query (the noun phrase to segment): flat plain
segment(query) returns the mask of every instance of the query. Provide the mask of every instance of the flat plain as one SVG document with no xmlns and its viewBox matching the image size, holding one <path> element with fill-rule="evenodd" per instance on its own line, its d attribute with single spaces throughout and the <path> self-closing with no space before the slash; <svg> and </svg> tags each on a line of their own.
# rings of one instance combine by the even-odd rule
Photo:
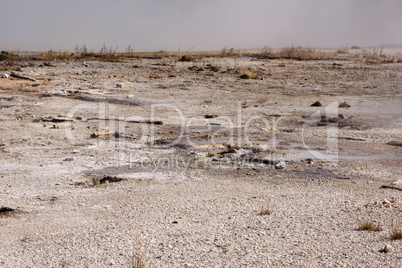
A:
<svg viewBox="0 0 402 268">
<path fill-rule="evenodd" d="M 10 54 L 2 53 L 1 75 L 14 71 L 36 81 L 14 77 L 0 78 L 0 267 L 138 267 L 141 262 L 147 267 L 400 267 L 402 260 L 402 240 L 391 238 L 391 233 L 402 232 L 402 71 L 401 50 L 345 50 L 313 57 L 260 53 L 225 55 L 181 55 L 67 58 L 57 60 L 40 56 L 11 58 Z M 380 227 L 378 231 L 362 230 L 362 221 Z"/>
</svg>

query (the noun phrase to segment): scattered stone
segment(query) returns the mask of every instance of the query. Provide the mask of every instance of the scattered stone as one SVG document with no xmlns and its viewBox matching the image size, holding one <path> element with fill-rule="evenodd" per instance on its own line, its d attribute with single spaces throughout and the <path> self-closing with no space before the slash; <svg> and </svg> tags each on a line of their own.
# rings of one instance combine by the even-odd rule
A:
<svg viewBox="0 0 402 268">
<path fill-rule="evenodd" d="M 402 179 L 400 179 L 391 183 L 393 184 L 393 185 L 402 187 Z"/>
<path fill-rule="evenodd" d="M 209 119 L 218 117 L 218 115 L 212 115 L 208 114 L 204 116 L 206 117 L 204 118 Z"/>
<path fill-rule="evenodd" d="M 74 121 L 74 119 L 69 117 L 59 116 L 55 117 L 51 117 L 41 118 L 42 121 L 47 122 L 70 122 Z"/>
<path fill-rule="evenodd" d="M 388 244 L 384 247 L 383 252 L 386 253 L 391 253 L 395 251 L 395 248 L 391 245 Z"/>
<path fill-rule="evenodd" d="M 178 224 L 178 221 L 173 221 L 172 224 Z"/>
<path fill-rule="evenodd" d="M 322 105 L 320 101 L 317 101 L 310 106 L 314 107 L 321 107 Z"/>
<path fill-rule="evenodd" d="M 8 74 L 4 74 L 0 77 L 3 78 L 8 78 L 10 76 Z"/>
<path fill-rule="evenodd" d="M 382 185 L 381 188 L 392 189 L 397 190 L 401 190 L 402 192 L 402 186 L 391 184 L 393 185 Z"/>
<path fill-rule="evenodd" d="M 124 179 L 116 177 L 106 176 L 99 180 L 99 183 L 101 184 L 108 183 L 106 182 L 110 183 L 123 181 Z"/>
<path fill-rule="evenodd" d="M 286 162 L 282 160 L 283 161 L 280 161 L 276 163 L 275 164 L 275 169 L 284 169 L 286 166 Z"/>
<path fill-rule="evenodd" d="M 0 213 L 6 213 L 15 211 L 15 209 L 9 207 L 5 207 L 4 206 L 0 207 Z"/>
<path fill-rule="evenodd" d="M 314 164 L 314 160 L 310 158 L 306 158 L 308 159 L 303 159 L 302 162 L 304 162 L 308 164 Z"/>
<path fill-rule="evenodd" d="M 134 87 L 134 84 L 132 83 L 128 83 L 128 82 L 126 83 L 120 83 L 116 84 L 116 88 L 130 88 Z"/>
<path fill-rule="evenodd" d="M 402 142 L 395 141 L 391 141 L 386 144 L 388 145 L 402 147 Z"/>
<path fill-rule="evenodd" d="M 204 100 L 204 103 L 206 103 L 210 104 L 214 101 L 210 100 Z"/>
<path fill-rule="evenodd" d="M 101 131 L 103 132 L 97 131 L 99 132 L 95 132 L 90 135 L 91 138 L 100 138 L 100 137 L 104 138 L 108 138 L 114 135 L 114 132 L 112 131 Z"/>
<path fill-rule="evenodd" d="M 387 200 L 389 199 L 384 199 L 383 202 L 383 204 L 391 204 L 391 201 Z"/>
<path fill-rule="evenodd" d="M 339 104 L 339 108 L 349 108 L 352 106 L 350 105 L 345 101 L 345 102 Z"/>
<path fill-rule="evenodd" d="M 194 61 L 194 59 L 188 56 L 185 55 L 183 56 L 179 59 L 179 61 L 184 62 Z"/>
<path fill-rule="evenodd" d="M 343 140 L 356 141 L 367 141 L 364 139 L 349 137 L 343 137 L 342 136 L 338 137 L 339 140 Z"/>
<path fill-rule="evenodd" d="M 75 182 L 74 184 L 75 186 L 94 187 L 102 184 L 119 182 L 124 180 L 126 179 L 115 177 L 110 176 L 106 176 L 102 178 L 97 177 L 93 178 L 92 178 L 87 182 Z"/>
</svg>

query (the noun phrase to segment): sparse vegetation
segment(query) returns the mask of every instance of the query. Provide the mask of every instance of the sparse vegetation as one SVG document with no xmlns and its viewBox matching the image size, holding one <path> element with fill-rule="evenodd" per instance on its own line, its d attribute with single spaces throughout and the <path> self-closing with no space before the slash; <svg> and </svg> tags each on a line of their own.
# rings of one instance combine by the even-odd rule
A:
<svg viewBox="0 0 402 268">
<path fill-rule="evenodd" d="M 146 267 L 143 258 L 141 250 L 141 246 L 138 238 L 134 238 L 133 247 L 133 256 L 131 262 L 131 263 L 129 266 L 129 268 L 144 268 Z"/>
<path fill-rule="evenodd" d="M 401 240 L 402 238 L 402 224 L 400 220 L 399 219 L 397 220 L 392 219 L 390 230 L 390 235 L 391 239 L 396 240 Z"/>
<path fill-rule="evenodd" d="M 377 64 L 401 62 L 401 55 L 389 55 L 384 53 L 383 48 L 363 49 L 350 53 L 346 45 L 335 50 L 320 50 L 312 48 L 307 48 L 291 46 L 291 47 L 275 50 L 267 46 L 265 47 L 257 54 L 250 51 L 242 51 L 232 48 L 228 49 L 226 47 L 219 51 L 200 52 L 189 52 L 193 47 L 189 50 L 185 52 L 169 52 L 164 50 L 160 50 L 155 52 L 134 52 L 133 48 L 129 46 L 122 52 L 118 52 L 118 47 L 108 47 L 104 43 L 97 53 L 93 48 L 89 48 L 85 45 L 78 45 L 77 43 L 73 53 L 67 50 L 61 51 L 56 51 L 50 50 L 46 52 L 2 52 L 0 60 L 9 62 L 18 59 L 25 59 L 30 56 L 37 59 L 52 60 L 78 60 L 93 59 L 101 61 L 118 61 L 125 58 L 138 58 L 138 59 L 154 57 L 163 58 L 176 58 L 182 61 L 195 61 L 202 58 L 222 58 L 229 57 L 235 59 L 234 68 L 236 71 L 238 58 L 243 56 L 260 57 L 272 59 L 311 60 L 356 60 L 366 64 Z"/>
<path fill-rule="evenodd" d="M 351 219 L 355 220 L 358 226 L 357 229 L 359 230 L 363 230 L 379 232 L 383 230 L 380 225 L 379 223 L 374 223 L 372 219 L 370 218 L 364 218 L 360 217 L 354 205 L 351 205 L 351 207 L 348 207 L 348 203 L 346 201 L 345 203 L 345 208 L 348 215 Z"/>
<path fill-rule="evenodd" d="M 270 201 L 272 200 L 268 199 L 266 204 L 262 206 L 261 207 L 259 214 L 260 216 L 271 215 L 272 211 L 270 203 Z"/>
<path fill-rule="evenodd" d="M 258 76 L 250 72 L 245 72 L 239 76 L 239 78 L 244 79 L 256 79 L 257 77 Z"/>
<path fill-rule="evenodd" d="M 148 77 L 151 79 L 161 79 L 164 77 L 157 74 L 150 74 Z"/>
</svg>

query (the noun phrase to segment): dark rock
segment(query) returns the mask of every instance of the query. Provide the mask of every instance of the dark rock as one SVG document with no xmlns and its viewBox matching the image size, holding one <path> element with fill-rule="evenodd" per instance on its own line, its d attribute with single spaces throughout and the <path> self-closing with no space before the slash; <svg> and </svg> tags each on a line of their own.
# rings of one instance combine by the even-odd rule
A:
<svg viewBox="0 0 402 268">
<path fill-rule="evenodd" d="M 99 180 L 99 183 L 102 184 L 103 184 L 107 182 L 111 183 L 114 182 L 119 182 L 123 180 L 122 178 L 107 176 Z"/>
<path fill-rule="evenodd" d="M 206 115 L 205 114 L 205 118 L 209 119 L 218 117 L 218 115 L 208 115 L 210 114 Z"/>
<path fill-rule="evenodd" d="M 15 211 L 15 209 L 8 207 L 2 207 L 4 206 L 0 207 L 0 213 L 6 213 Z"/>
<path fill-rule="evenodd" d="M 317 101 L 310 106 L 314 107 L 321 107 L 322 105 L 320 101 Z"/>
<path fill-rule="evenodd" d="M 352 106 L 350 105 L 346 102 L 346 101 L 344 102 L 339 104 L 339 108 L 348 108 Z"/>
<path fill-rule="evenodd" d="M 387 145 L 398 146 L 398 147 L 402 147 L 402 142 L 395 141 L 391 141 L 387 143 Z"/>
</svg>

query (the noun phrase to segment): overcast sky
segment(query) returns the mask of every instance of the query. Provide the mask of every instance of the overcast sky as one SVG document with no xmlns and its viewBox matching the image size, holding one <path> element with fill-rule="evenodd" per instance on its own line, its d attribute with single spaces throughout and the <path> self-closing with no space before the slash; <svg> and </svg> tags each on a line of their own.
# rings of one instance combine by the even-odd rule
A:
<svg viewBox="0 0 402 268">
<path fill-rule="evenodd" d="M 290 46 L 318 47 L 363 46 L 402 45 L 402 0 L 215 0 L 59 0 L 0 0 L 0 50 L 67 50 L 74 51 L 76 44 L 85 45 L 96 52 L 104 45 L 123 51 L 130 45 L 135 51 L 153 51 L 160 50 L 177 51 L 179 46 L 182 51 L 218 50 L 226 47 L 257 49 L 266 46 L 275 48 Z"/>
</svg>

